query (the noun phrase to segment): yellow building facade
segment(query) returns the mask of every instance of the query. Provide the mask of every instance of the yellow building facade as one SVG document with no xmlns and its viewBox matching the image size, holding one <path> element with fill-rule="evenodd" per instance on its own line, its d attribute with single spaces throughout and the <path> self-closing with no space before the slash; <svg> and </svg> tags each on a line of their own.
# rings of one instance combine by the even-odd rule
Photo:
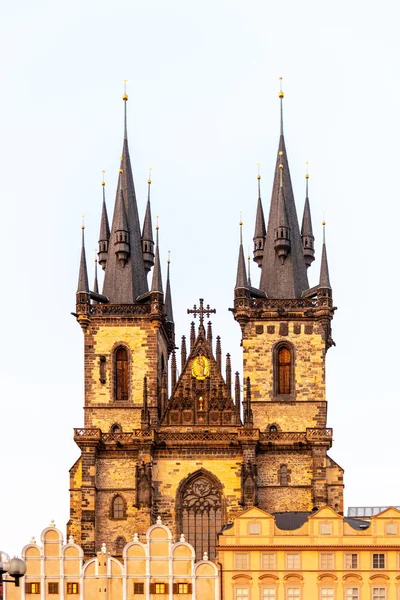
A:
<svg viewBox="0 0 400 600">
<path fill-rule="evenodd" d="M 324 507 L 308 515 L 301 513 L 289 513 L 273 516 L 257 508 L 248 509 L 234 521 L 219 537 L 218 556 L 222 581 L 221 599 L 229 600 L 400 600 L 400 510 L 390 508 L 366 521 L 344 518 L 329 507 Z M 281 527 L 286 523 L 287 529 Z"/>
<path fill-rule="evenodd" d="M 4 600 L 67 600 L 125 600 L 132 599 L 143 600 L 151 598 L 166 600 L 179 597 L 183 600 L 205 599 L 215 600 L 219 597 L 218 568 L 204 556 L 205 560 L 195 561 L 195 553 L 193 547 L 185 541 L 183 535 L 178 542 L 174 541 L 170 530 L 157 519 L 157 523 L 148 529 L 145 536 L 134 535 L 132 540 L 121 551 L 122 555 L 120 561 L 112 556 L 104 543 L 93 559 L 85 562 L 83 549 L 75 543 L 71 536 L 65 545 L 62 533 L 53 524 L 42 532 L 40 545 L 33 540 L 22 550 L 22 558 L 26 561 L 27 571 L 18 588 L 9 583 L 4 586 Z"/>
</svg>

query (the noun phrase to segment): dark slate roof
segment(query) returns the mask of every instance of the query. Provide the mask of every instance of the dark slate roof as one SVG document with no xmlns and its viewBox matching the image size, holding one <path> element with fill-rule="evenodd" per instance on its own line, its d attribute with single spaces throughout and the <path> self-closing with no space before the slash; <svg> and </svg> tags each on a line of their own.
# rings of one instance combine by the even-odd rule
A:
<svg viewBox="0 0 400 600">
<path fill-rule="evenodd" d="M 301 298 L 301 293 L 309 288 L 307 273 L 294 198 L 284 137 L 281 133 L 278 152 L 283 152 L 282 156 L 277 157 L 266 237 L 260 283 L 260 290 L 264 291 L 269 298 Z M 282 265 L 274 248 L 274 232 L 279 223 L 279 201 L 280 175 L 279 171 L 280 157 L 283 165 L 283 190 L 284 194 L 287 224 L 291 231 L 291 248 Z"/>
<path fill-rule="evenodd" d="M 126 120 L 124 127 L 125 135 L 123 145 L 121 165 L 117 189 L 117 195 L 111 231 L 111 241 L 113 242 L 115 238 L 116 225 L 121 217 L 121 213 L 118 209 L 118 192 L 122 189 L 123 200 L 129 234 L 130 254 L 124 267 L 118 260 L 112 242 L 109 248 L 104 278 L 103 295 L 109 298 L 110 303 L 122 304 L 135 302 L 138 297 L 148 292 L 148 287 L 142 252 L 140 226 L 137 204 L 126 132 Z"/>
<path fill-rule="evenodd" d="M 88 293 L 89 289 L 87 269 L 85 249 L 84 236 L 84 228 L 82 225 L 82 243 L 80 263 L 78 282 L 77 292 L 84 292 Z"/>
<path fill-rule="evenodd" d="M 309 517 L 314 514 L 312 511 L 305 512 L 289 512 L 273 513 L 272 516 L 274 516 L 276 524 L 279 529 L 289 531 L 298 529 L 307 522 Z M 358 530 L 368 529 L 369 525 L 368 521 L 360 519 L 348 517 L 344 517 L 344 522 L 348 523 L 353 529 Z"/>
</svg>

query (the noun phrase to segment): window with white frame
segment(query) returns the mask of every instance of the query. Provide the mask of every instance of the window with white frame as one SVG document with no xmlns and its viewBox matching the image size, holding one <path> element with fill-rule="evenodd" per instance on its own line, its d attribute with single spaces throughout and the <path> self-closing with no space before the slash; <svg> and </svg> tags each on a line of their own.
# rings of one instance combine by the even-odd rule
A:
<svg viewBox="0 0 400 600">
<path fill-rule="evenodd" d="M 300 588 L 296 587 L 290 587 L 286 588 L 286 600 L 300 600 L 301 596 L 300 595 Z"/>
<path fill-rule="evenodd" d="M 276 554 L 274 553 L 262 553 L 261 558 L 261 566 L 262 570 L 274 570 L 276 567 Z"/>
<path fill-rule="evenodd" d="M 344 568 L 347 569 L 358 569 L 358 554 L 356 553 L 346 553 L 344 556 Z"/>
<path fill-rule="evenodd" d="M 372 556 L 373 559 L 372 562 L 373 569 L 384 569 L 385 567 L 385 554 L 383 553 L 374 553 Z"/>
<path fill-rule="evenodd" d="M 321 553 L 320 556 L 320 568 L 323 569 L 327 569 L 329 570 L 334 568 L 334 553 Z"/>
<path fill-rule="evenodd" d="M 267 588 L 263 588 L 262 591 L 262 600 L 276 600 L 276 588 L 269 587 Z"/>
<path fill-rule="evenodd" d="M 386 600 L 386 588 L 378 587 L 372 589 L 372 600 Z"/>
<path fill-rule="evenodd" d="M 242 570 L 250 569 L 249 568 L 249 554 L 247 553 L 241 553 L 237 552 L 234 556 L 234 565 L 235 569 Z"/>
<path fill-rule="evenodd" d="M 385 527 L 385 531 L 386 535 L 397 535 L 398 530 L 397 529 L 397 523 L 386 523 Z"/>
<path fill-rule="evenodd" d="M 332 522 L 324 522 L 320 523 L 320 535 L 331 535 L 332 533 Z"/>
<path fill-rule="evenodd" d="M 334 600 L 334 589 L 330 587 L 324 587 L 320 588 L 320 600 Z"/>
<path fill-rule="evenodd" d="M 261 531 L 261 524 L 258 522 L 252 522 L 248 524 L 248 534 L 251 535 L 260 535 Z"/>
<path fill-rule="evenodd" d="M 359 588 L 355 587 L 350 587 L 345 589 L 345 599 L 348 600 L 359 600 Z"/>
<path fill-rule="evenodd" d="M 300 553 L 287 553 L 286 556 L 286 568 L 289 569 L 300 569 Z"/>
<path fill-rule="evenodd" d="M 248 600 L 249 598 L 249 588 L 247 587 L 237 587 L 235 591 L 235 600 Z"/>
</svg>

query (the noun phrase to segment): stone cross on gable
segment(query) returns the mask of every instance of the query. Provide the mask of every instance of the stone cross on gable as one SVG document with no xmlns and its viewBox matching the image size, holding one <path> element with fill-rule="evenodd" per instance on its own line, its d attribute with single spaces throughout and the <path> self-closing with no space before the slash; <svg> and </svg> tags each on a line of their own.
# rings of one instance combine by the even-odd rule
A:
<svg viewBox="0 0 400 600">
<path fill-rule="evenodd" d="M 209 305 L 209 303 L 205 308 L 204 305 L 204 299 L 200 298 L 199 301 L 199 307 L 198 309 L 196 305 L 194 305 L 193 309 L 187 309 L 187 313 L 189 314 L 193 314 L 195 318 L 198 314 L 199 315 L 200 323 L 200 327 L 203 327 L 204 315 L 206 315 L 208 319 L 212 313 L 214 314 L 216 313 L 216 309 L 211 309 Z"/>
</svg>

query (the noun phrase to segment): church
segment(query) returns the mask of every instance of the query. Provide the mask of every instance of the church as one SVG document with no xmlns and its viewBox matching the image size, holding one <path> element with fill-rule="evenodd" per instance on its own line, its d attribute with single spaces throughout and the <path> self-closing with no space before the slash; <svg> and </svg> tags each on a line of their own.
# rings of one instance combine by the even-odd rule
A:
<svg viewBox="0 0 400 600">
<path fill-rule="evenodd" d="M 166 282 L 162 282 L 157 228 L 153 230 L 150 195 L 151 179 L 144 221 L 140 222 L 128 145 L 127 118 L 128 95 L 124 94 L 124 140 L 113 214 L 109 221 L 104 192 L 100 225 L 98 262 L 104 271 L 104 284 L 100 292 L 96 271 L 93 288 L 89 285 L 83 231 L 75 316 L 83 331 L 85 384 L 84 424 L 73 431 L 81 455 L 70 471 L 70 518 L 66 531 L 82 549 L 86 560 L 94 556 L 104 543 L 117 558 L 135 533 L 144 535 L 160 516 L 176 540 L 183 534 L 195 550 L 197 561 L 205 554 L 215 560 L 218 534 L 242 512 L 256 507 L 273 515 L 289 512 L 312 512 L 326 505 L 343 515 L 343 470 L 328 454 L 332 444 L 332 430 L 328 427 L 325 382 L 325 356 L 332 344 L 331 323 L 334 313 L 325 239 L 321 248 L 319 284 L 310 288 L 307 272 L 315 257 L 308 182 L 301 224 L 297 215 L 283 130 L 282 106 L 284 94 L 279 94 L 281 112 L 279 141 L 268 221 L 265 217 L 260 192 L 255 200 L 256 215 L 253 256 L 260 269 L 259 287 L 254 287 L 247 272 L 243 246 L 240 237 L 236 280 L 232 285 L 232 314 L 242 334 L 243 376 L 232 372 L 229 353 L 223 361 L 219 337 L 214 342 L 211 320 L 215 310 L 203 298 L 188 312 L 194 316 L 191 328 L 176 347 L 172 290 L 169 269 Z"/>
</svg>

